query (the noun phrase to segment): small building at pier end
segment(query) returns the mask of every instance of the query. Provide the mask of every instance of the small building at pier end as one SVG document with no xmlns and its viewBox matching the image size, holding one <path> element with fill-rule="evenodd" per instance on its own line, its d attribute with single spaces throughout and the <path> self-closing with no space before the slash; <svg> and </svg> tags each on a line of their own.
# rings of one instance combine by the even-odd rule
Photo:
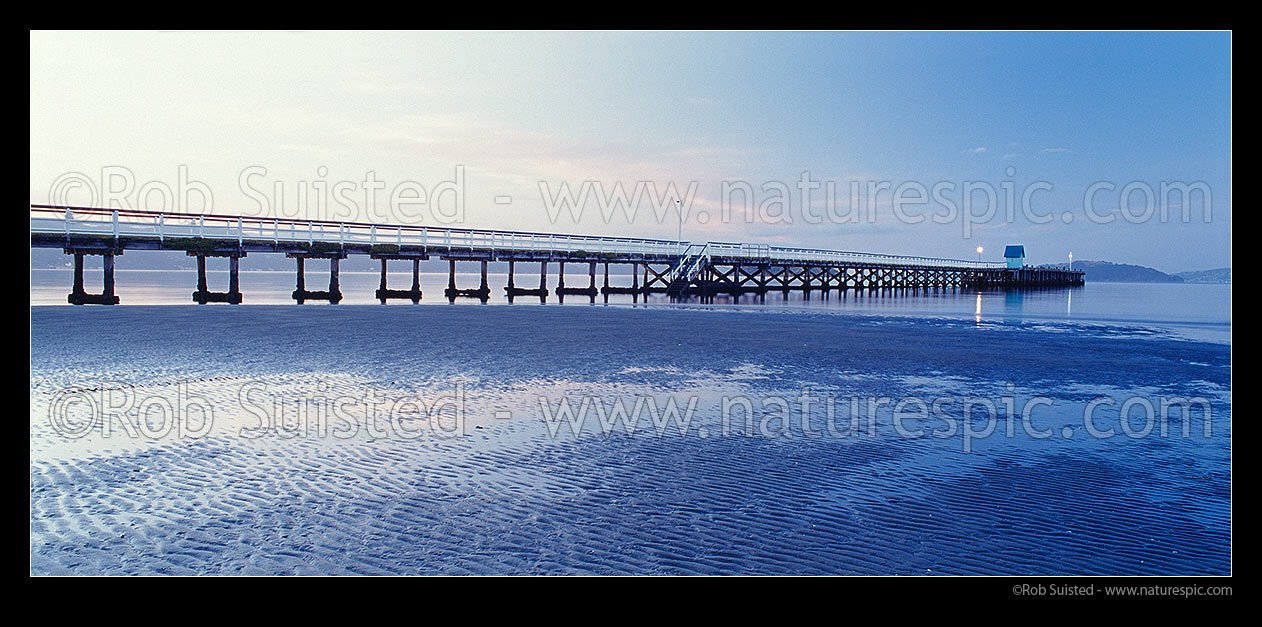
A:
<svg viewBox="0 0 1262 627">
<path fill-rule="evenodd" d="M 1024 246 L 1020 245 L 1008 245 L 1005 249 L 1005 257 L 1008 269 L 1019 269 L 1023 267 L 1025 255 Z"/>
</svg>

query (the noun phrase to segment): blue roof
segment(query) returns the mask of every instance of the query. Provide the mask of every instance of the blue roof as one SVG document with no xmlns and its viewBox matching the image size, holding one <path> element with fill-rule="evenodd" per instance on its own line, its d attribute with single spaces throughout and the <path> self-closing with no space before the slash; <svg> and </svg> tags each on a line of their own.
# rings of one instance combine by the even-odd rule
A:
<svg viewBox="0 0 1262 627">
<path fill-rule="evenodd" d="M 1018 245 L 1008 245 L 1005 250 L 1004 258 L 1023 258 L 1025 255 L 1024 246 Z"/>
</svg>

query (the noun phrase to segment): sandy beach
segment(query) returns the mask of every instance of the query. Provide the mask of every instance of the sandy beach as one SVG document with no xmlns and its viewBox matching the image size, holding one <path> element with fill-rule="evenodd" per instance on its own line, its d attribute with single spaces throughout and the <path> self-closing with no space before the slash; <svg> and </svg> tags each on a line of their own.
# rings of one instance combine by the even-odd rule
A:
<svg viewBox="0 0 1262 627">
<path fill-rule="evenodd" d="M 898 318 L 807 312 L 608 307 L 132 307 L 110 309 L 34 307 L 31 313 L 31 571 L 46 574 L 1229 574 L 1231 546 L 1230 345 L 1196 342 L 1138 327 L 1065 328 L 1061 325 Z M 1201 399 L 1206 403 L 1143 434 L 1143 403 L 1131 402 L 1126 426 L 1117 417 L 1129 399 Z M 618 406 L 637 417 L 634 430 L 616 419 Z"/>
</svg>

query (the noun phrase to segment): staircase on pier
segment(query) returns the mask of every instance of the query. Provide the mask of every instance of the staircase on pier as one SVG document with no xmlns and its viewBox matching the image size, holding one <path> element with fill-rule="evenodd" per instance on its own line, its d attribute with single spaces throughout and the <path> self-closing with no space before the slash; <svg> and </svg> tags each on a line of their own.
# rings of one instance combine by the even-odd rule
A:
<svg viewBox="0 0 1262 627">
<path fill-rule="evenodd" d="M 671 271 L 672 278 L 667 287 L 666 294 L 671 297 L 677 297 L 685 295 L 692 284 L 697 278 L 708 261 L 709 257 L 708 253 L 709 243 L 703 244 L 690 244 L 681 256 Z"/>
</svg>

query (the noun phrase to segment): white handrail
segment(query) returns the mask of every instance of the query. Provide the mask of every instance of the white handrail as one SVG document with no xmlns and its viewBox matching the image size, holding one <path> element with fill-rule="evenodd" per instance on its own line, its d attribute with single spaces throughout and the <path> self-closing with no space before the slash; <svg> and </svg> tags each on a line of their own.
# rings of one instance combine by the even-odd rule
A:
<svg viewBox="0 0 1262 627">
<path fill-rule="evenodd" d="M 835 262 L 841 264 L 995 269 L 1004 267 L 1005 263 L 776 246 L 753 243 L 708 242 L 704 244 L 667 240 L 491 230 L 443 228 L 442 245 L 446 250 L 486 248 L 491 251 L 537 251 L 545 249 L 552 253 L 605 252 L 674 258 L 679 267 L 695 246 L 701 246 L 707 258 L 749 263 Z M 220 236 L 242 243 L 255 237 L 278 245 L 282 242 L 377 243 L 377 228 L 382 225 L 307 220 L 214 215 L 171 214 L 162 212 L 34 205 L 30 209 L 30 233 L 111 235 L 115 237 L 151 237 L 160 241 L 170 238 Z M 429 251 L 429 226 L 387 225 L 396 231 L 395 242 L 400 246 L 417 246 Z M 696 266 L 696 259 L 691 259 L 688 272 Z"/>
</svg>

